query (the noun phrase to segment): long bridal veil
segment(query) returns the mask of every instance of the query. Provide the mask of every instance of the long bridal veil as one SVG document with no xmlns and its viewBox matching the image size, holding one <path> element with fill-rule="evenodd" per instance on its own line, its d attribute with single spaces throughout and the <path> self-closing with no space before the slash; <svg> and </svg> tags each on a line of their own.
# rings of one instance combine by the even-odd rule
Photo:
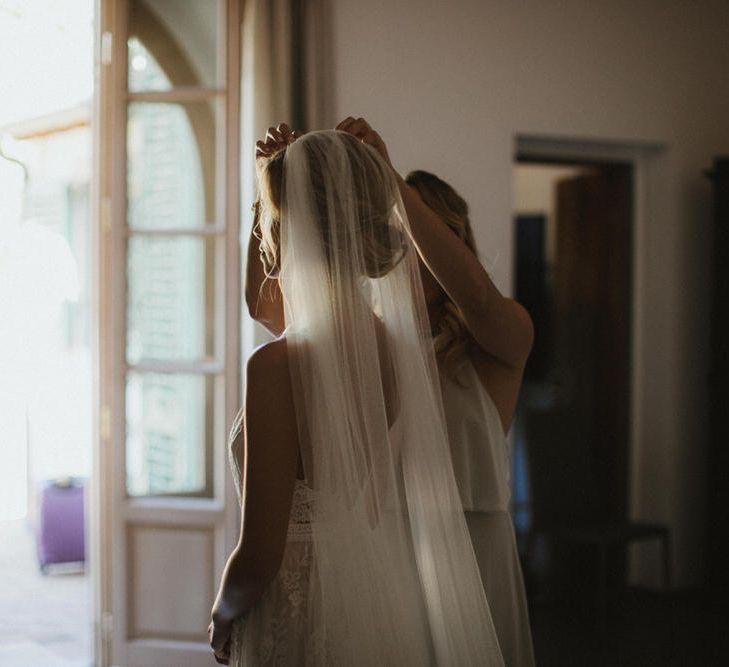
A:
<svg viewBox="0 0 729 667">
<path fill-rule="evenodd" d="M 312 132 L 292 143 L 279 158 L 280 210 L 264 207 L 261 218 L 270 236 L 280 234 L 280 283 L 285 302 L 286 335 L 306 482 L 313 489 L 312 530 L 314 560 L 306 613 L 326 645 L 325 665 L 479 665 L 504 665 L 466 525 L 452 467 L 427 314 L 414 247 L 408 233 L 408 223 L 394 177 L 380 155 L 348 134 L 335 131 Z"/>
</svg>

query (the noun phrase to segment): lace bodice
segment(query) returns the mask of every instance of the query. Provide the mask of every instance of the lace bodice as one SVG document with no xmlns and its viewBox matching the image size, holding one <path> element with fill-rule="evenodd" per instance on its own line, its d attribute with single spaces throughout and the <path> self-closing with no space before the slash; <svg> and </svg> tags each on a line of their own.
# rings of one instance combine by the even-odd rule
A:
<svg viewBox="0 0 729 667">
<path fill-rule="evenodd" d="M 312 507 L 313 501 L 313 491 L 307 486 L 303 480 L 296 479 L 294 487 L 293 497 L 288 529 L 287 539 L 311 539 L 311 534 Z"/>
<path fill-rule="evenodd" d="M 262 667 L 270 665 L 315 665 L 326 664 L 324 644 L 318 632 L 310 624 L 311 620 L 307 614 L 311 575 L 314 566 L 311 524 L 314 491 L 298 478 L 295 483 L 284 556 L 278 573 L 256 608 L 246 617 L 236 622 L 233 633 L 231 665 L 238 667 Z"/>
</svg>

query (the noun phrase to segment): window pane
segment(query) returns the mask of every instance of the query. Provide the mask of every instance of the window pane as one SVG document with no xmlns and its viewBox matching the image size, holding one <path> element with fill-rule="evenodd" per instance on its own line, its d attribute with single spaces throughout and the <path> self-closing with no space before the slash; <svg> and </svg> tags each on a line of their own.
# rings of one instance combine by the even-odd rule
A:
<svg viewBox="0 0 729 667">
<path fill-rule="evenodd" d="M 214 294 L 215 290 L 213 266 L 214 239 L 184 238 L 153 238 L 145 237 L 130 237 L 127 258 L 127 359 L 130 364 L 144 360 L 208 360 L 213 358 Z"/>
<path fill-rule="evenodd" d="M 141 102 L 129 104 L 127 136 L 128 165 L 127 170 L 127 224 L 134 229 L 194 228 L 215 222 L 215 136 L 214 107 L 212 102 L 198 102 L 182 104 Z"/>
<path fill-rule="evenodd" d="M 211 496 L 212 490 L 206 482 L 209 468 L 209 445 L 212 441 L 212 407 L 214 378 L 210 376 L 130 372 L 127 377 L 126 396 L 126 465 L 127 493 L 132 496 L 167 494 L 191 494 Z"/>
<path fill-rule="evenodd" d="M 132 0 L 130 4 L 128 52 L 128 86 L 130 91 L 137 92 L 155 90 L 164 90 L 184 86 L 214 87 L 218 85 L 217 60 L 218 38 L 218 13 L 219 0 Z"/>
<path fill-rule="evenodd" d="M 129 89 L 131 92 L 169 90 L 173 87 L 168 77 L 157 61 L 139 40 L 131 37 L 128 41 L 128 67 Z"/>
</svg>

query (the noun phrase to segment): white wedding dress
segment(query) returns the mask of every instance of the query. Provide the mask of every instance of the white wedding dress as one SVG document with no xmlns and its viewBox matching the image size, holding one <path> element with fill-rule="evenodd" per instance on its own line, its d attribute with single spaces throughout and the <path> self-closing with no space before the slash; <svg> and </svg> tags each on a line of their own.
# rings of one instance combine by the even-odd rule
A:
<svg viewBox="0 0 729 667">
<path fill-rule="evenodd" d="M 443 402 L 455 475 L 473 545 L 505 664 L 509 667 L 531 667 L 535 664 L 526 598 L 512 520 L 509 512 L 510 490 L 510 463 L 507 442 L 496 407 L 470 362 L 463 367 L 456 381 L 441 373 Z M 325 644 L 315 628 L 310 626 L 307 610 L 314 565 L 312 549 L 311 514 L 314 493 L 303 480 L 296 478 L 285 550 L 280 571 L 257 607 L 247 617 L 236 622 L 231 639 L 231 665 L 238 667 L 299 666 L 327 664 Z M 239 493 L 241 476 L 237 461 L 241 460 L 240 452 L 231 451 L 231 464 Z"/>
<path fill-rule="evenodd" d="M 325 646 L 315 627 L 309 627 L 310 618 L 307 613 L 314 564 L 311 525 L 313 493 L 304 480 L 296 479 L 286 545 L 280 570 L 256 608 L 245 617 L 235 622 L 231 638 L 231 665 L 238 667 L 298 666 L 327 664 Z"/>
<path fill-rule="evenodd" d="M 302 479 L 296 478 L 285 548 L 280 570 L 256 607 L 246 617 L 235 622 L 231 638 L 231 665 L 235 667 L 304 667 L 334 664 L 327 654 L 326 643 L 308 613 L 310 597 L 316 594 L 316 574 L 313 550 L 311 521 L 315 493 Z M 237 462 L 242 459 L 240 451 L 231 448 L 230 462 L 239 496 L 241 492 L 241 472 Z M 399 436 L 398 424 L 394 423 L 390 433 L 391 438 Z M 237 439 L 238 447 L 242 444 L 242 439 Z"/>
<path fill-rule="evenodd" d="M 510 460 L 507 441 L 496 406 L 479 379 L 470 361 L 465 364 L 456 381 L 441 373 L 443 403 L 454 470 L 469 530 L 504 661 L 506 667 L 531 667 L 535 664 L 526 597 L 513 524 L 509 511 L 510 493 Z"/>
</svg>

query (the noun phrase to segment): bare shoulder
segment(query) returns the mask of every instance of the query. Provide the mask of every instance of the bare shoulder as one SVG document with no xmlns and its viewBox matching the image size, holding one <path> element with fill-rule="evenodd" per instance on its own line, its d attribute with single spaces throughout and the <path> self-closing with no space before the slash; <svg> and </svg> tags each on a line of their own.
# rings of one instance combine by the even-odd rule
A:
<svg viewBox="0 0 729 667">
<path fill-rule="evenodd" d="M 279 338 L 262 345 L 255 349 L 248 358 L 246 370 L 248 379 L 252 379 L 257 383 L 262 382 L 267 383 L 289 377 L 289 370 L 287 344 L 285 338 Z"/>
</svg>

